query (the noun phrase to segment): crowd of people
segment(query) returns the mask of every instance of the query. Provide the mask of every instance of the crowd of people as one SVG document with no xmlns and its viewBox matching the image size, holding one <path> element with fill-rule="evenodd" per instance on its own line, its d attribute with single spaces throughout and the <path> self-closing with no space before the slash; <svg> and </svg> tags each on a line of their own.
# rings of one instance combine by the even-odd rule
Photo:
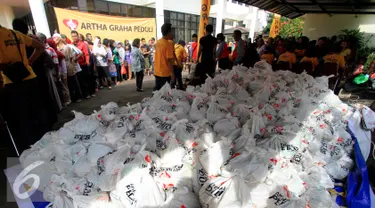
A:
<svg viewBox="0 0 375 208">
<path fill-rule="evenodd" d="M 213 25 L 206 25 L 205 35 L 198 40 L 197 34 L 192 35 L 192 42 L 187 44 L 184 40 L 173 42 L 172 24 L 164 24 L 161 28 L 163 37 L 157 41 L 153 37 L 147 42 L 145 38 L 122 42 L 107 38 L 95 37 L 88 33 L 84 35 L 76 31 L 71 31 L 70 38 L 63 34 L 55 33 L 50 39 L 40 32 L 35 35 L 28 34 L 28 27 L 21 19 L 14 19 L 13 24 L 13 31 L 0 26 L 0 38 L 5 44 L 0 44 L 1 96 L 1 113 L 8 122 L 21 149 L 25 149 L 39 139 L 43 134 L 51 129 L 53 124 L 57 119 L 57 114 L 65 107 L 74 102 L 78 103 L 96 96 L 99 90 L 105 88 L 109 89 L 125 80 L 136 79 L 135 91 L 143 92 L 143 76 L 153 74 L 155 78 L 155 85 L 154 90 L 158 90 L 166 83 L 170 83 L 172 87 L 183 90 L 182 73 L 185 64 L 194 64 L 196 69 L 197 84 L 202 84 L 208 76 L 214 77 L 218 69 L 230 69 L 234 65 L 242 64 L 248 67 L 252 66 L 258 61 L 262 59 L 273 65 L 277 69 L 297 71 L 300 65 L 307 63 L 311 66 L 311 73 L 316 76 L 323 70 L 318 66 L 325 63 L 333 63 L 344 71 L 354 60 L 355 54 L 351 47 L 350 41 L 344 40 L 337 42 L 335 38 L 321 38 L 317 41 L 311 41 L 306 37 L 282 39 L 282 37 L 270 38 L 265 42 L 261 36 L 257 37 L 254 42 L 243 40 L 241 31 L 235 30 L 233 34 L 234 43 L 227 43 L 222 32 L 213 37 Z"/>
</svg>

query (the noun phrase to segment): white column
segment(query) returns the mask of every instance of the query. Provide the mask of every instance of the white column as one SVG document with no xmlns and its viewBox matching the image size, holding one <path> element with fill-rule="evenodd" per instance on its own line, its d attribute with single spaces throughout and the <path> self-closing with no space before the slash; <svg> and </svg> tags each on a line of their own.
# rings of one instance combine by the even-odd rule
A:
<svg viewBox="0 0 375 208">
<path fill-rule="evenodd" d="M 224 18 L 226 3 L 228 1 L 224 0 L 218 0 L 217 3 L 218 1 L 217 7 L 216 24 L 216 35 L 223 32 L 222 29 L 222 22 Z"/>
<path fill-rule="evenodd" d="M 257 21 L 258 21 L 257 16 L 258 12 L 258 8 L 256 7 L 252 7 L 252 11 L 253 11 L 251 20 L 251 24 L 249 34 L 249 38 L 253 39 L 251 40 L 253 41 L 254 39 L 255 29 Z"/>
<path fill-rule="evenodd" d="M 28 0 L 30 8 L 34 22 L 36 29 L 37 32 L 40 32 L 46 35 L 48 39 L 51 36 L 45 10 L 43 0 Z"/>
<path fill-rule="evenodd" d="M 7 5 L 0 5 L 0 25 L 7 28 L 11 29 L 12 27 L 12 22 L 15 17 L 14 12 L 12 7 Z"/>
<path fill-rule="evenodd" d="M 158 39 L 162 38 L 161 27 L 164 23 L 164 13 L 163 0 L 157 0 L 155 1 L 156 17 L 156 25 L 157 35 L 157 39 Z"/>
</svg>

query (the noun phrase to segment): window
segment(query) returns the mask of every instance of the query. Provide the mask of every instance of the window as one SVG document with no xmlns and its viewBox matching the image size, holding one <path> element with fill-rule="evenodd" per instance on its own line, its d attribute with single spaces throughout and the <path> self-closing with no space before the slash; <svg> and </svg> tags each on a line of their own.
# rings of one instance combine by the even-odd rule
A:
<svg viewBox="0 0 375 208">
<path fill-rule="evenodd" d="M 94 3 L 95 8 L 95 12 L 100 13 L 108 13 L 109 10 L 108 6 L 108 2 L 101 1 L 97 1 L 95 0 Z"/>
<path fill-rule="evenodd" d="M 121 8 L 120 4 L 116 3 L 109 2 L 109 13 L 112 15 L 121 15 Z"/>
<path fill-rule="evenodd" d="M 174 39 L 177 43 L 178 40 L 183 40 L 189 43 L 192 39 L 191 35 L 195 34 L 193 33 L 198 34 L 199 20 L 200 19 L 199 15 L 186 14 L 177 12 L 168 11 L 164 10 L 165 23 L 171 23 L 173 31 Z M 216 24 L 216 19 L 214 18 L 209 18 L 209 23 L 213 25 L 214 27 Z"/>
</svg>

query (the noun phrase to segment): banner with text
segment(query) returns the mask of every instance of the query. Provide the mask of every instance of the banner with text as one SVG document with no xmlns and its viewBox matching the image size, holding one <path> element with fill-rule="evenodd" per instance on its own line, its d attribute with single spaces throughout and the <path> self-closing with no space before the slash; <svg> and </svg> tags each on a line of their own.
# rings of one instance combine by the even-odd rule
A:
<svg viewBox="0 0 375 208">
<path fill-rule="evenodd" d="M 199 28 L 198 41 L 198 45 L 199 47 L 199 42 L 200 38 L 204 36 L 205 34 L 205 29 L 209 22 L 210 6 L 210 0 L 202 0 L 201 5 L 200 17 Z"/>
<path fill-rule="evenodd" d="M 281 16 L 277 14 L 274 14 L 274 16 L 272 24 L 270 30 L 269 37 L 275 38 L 279 33 L 280 32 L 281 22 Z"/>
<path fill-rule="evenodd" d="M 59 27 L 60 34 L 64 34 L 70 37 L 71 30 L 75 30 L 79 33 L 84 35 L 87 33 L 91 33 L 93 37 L 98 36 L 102 38 L 107 38 L 122 42 L 126 39 L 132 41 L 136 38 L 144 38 L 148 40 L 156 36 L 156 27 L 155 18 L 130 18 L 126 17 L 112 16 L 82 12 L 69 10 L 58 8 L 54 8 Z"/>
</svg>

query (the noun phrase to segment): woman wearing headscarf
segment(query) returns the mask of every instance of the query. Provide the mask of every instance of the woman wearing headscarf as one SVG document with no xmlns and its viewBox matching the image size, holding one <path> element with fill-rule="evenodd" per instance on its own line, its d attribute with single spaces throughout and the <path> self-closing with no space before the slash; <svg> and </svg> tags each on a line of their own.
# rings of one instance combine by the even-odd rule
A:
<svg viewBox="0 0 375 208">
<path fill-rule="evenodd" d="M 101 40 L 99 39 L 95 39 L 94 44 L 93 50 L 93 54 L 96 58 L 96 68 L 98 72 L 99 78 L 101 80 L 103 85 L 108 87 L 108 89 L 112 89 L 111 84 L 111 79 L 109 75 L 108 64 L 107 57 L 108 59 L 108 53 L 105 47 L 101 44 Z"/>
<path fill-rule="evenodd" d="M 48 38 L 47 41 L 48 45 L 54 49 L 57 55 L 59 66 L 58 65 L 59 71 L 59 77 L 61 80 L 62 87 L 61 88 L 61 92 L 60 99 L 62 99 L 62 102 L 64 106 L 66 106 L 70 104 L 71 102 L 67 78 L 67 69 L 64 55 L 58 50 L 56 44 L 52 38 Z"/>
<path fill-rule="evenodd" d="M 75 53 L 74 53 L 72 48 L 65 44 L 65 43 L 59 34 L 53 34 L 53 39 L 56 44 L 58 49 L 64 56 L 66 67 L 66 71 L 68 87 L 70 96 L 72 101 L 77 103 L 81 102 L 83 98 L 82 93 L 78 79 L 76 73 L 76 67 L 77 63 L 74 61 L 75 57 Z"/>
<path fill-rule="evenodd" d="M 59 65 L 58 58 L 57 54 L 53 48 L 48 45 L 46 37 L 43 33 L 37 33 L 37 36 L 45 46 L 45 50 L 47 53 L 52 59 L 53 63 L 53 67 L 52 69 L 47 71 L 49 78 L 50 76 L 49 82 L 50 80 L 50 88 L 52 95 L 53 98 L 57 104 L 57 112 L 61 111 L 63 107 L 62 102 L 63 102 L 62 97 L 63 97 L 62 90 L 62 84 L 60 80 Z"/>
</svg>

